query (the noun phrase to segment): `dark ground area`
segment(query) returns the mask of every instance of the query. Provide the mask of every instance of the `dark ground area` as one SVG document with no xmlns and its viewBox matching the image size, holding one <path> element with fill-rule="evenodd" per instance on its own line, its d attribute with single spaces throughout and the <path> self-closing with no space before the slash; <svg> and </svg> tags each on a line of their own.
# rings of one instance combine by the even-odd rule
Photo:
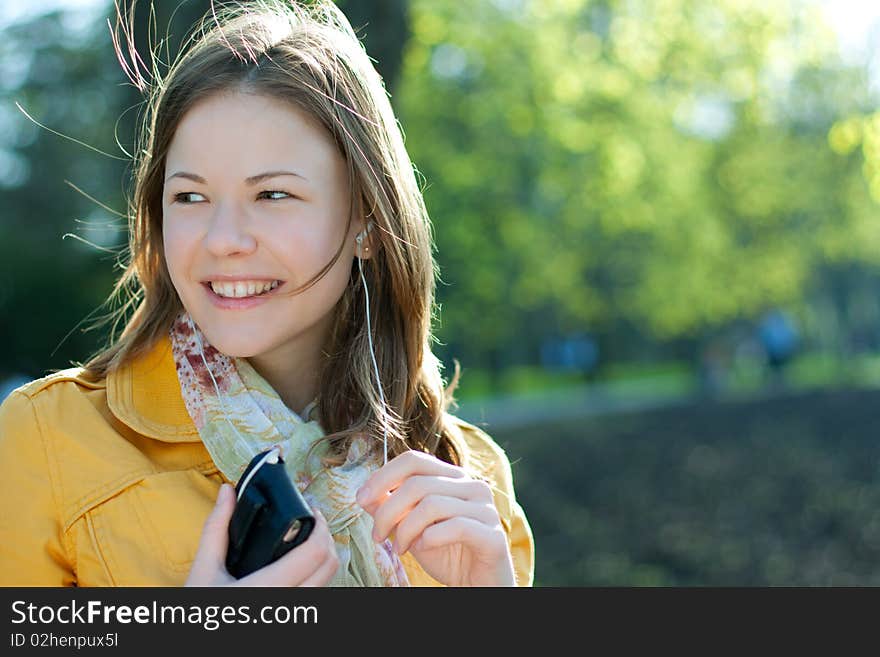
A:
<svg viewBox="0 0 880 657">
<path fill-rule="evenodd" d="M 820 391 L 749 402 L 710 402 L 643 412 L 603 416 L 514 429 L 484 427 L 507 452 L 512 462 L 517 495 L 529 518 L 536 540 L 536 586 L 646 585 L 813 586 L 880 585 L 880 390 L 838 390 Z"/>
</svg>

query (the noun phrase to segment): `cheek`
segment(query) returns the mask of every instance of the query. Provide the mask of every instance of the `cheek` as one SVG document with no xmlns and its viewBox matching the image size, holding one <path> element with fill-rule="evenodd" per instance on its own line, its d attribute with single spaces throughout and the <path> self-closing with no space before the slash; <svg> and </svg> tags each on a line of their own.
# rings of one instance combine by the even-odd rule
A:
<svg viewBox="0 0 880 657">
<path fill-rule="evenodd" d="M 339 246 L 340 236 L 336 231 L 328 231 L 324 229 L 304 228 L 295 225 L 287 226 L 281 225 L 263 236 L 264 243 L 268 245 L 267 250 L 274 253 L 279 262 L 283 263 L 290 273 L 300 278 L 300 284 L 315 274 L 332 260 Z M 338 272 L 346 257 L 344 250 L 327 276 L 333 277 L 334 272 Z"/>
<path fill-rule="evenodd" d="M 300 279 L 297 284 L 302 284 L 309 278 L 315 275 L 331 261 L 340 245 L 341 235 L 335 232 L 331 234 L 316 235 L 307 240 L 301 240 L 295 255 L 288 256 L 288 262 L 292 258 L 299 262 L 291 263 L 292 269 Z M 342 251 L 332 267 L 310 291 L 314 291 L 314 300 L 321 306 L 321 310 L 325 311 L 336 303 L 349 284 L 352 264 L 352 259 L 344 246 Z"/>
<path fill-rule="evenodd" d="M 191 251 L 192 238 L 186 232 L 182 230 L 179 224 L 165 222 L 163 225 L 163 246 L 166 263 L 173 282 L 178 286 L 179 281 L 185 266 L 187 258 L 187 254 Z"/>
</svg>

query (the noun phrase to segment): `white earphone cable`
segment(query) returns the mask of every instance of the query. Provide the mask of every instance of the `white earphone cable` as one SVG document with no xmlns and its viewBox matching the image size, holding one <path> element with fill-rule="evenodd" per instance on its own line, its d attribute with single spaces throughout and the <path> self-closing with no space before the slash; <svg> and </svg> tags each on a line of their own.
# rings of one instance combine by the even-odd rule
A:
<svg viewBox="0 0 880 657">
<path fill-rule="evenodd" d="M 360 274 L 366 298 L 367 331 L 371 356 L 381 401 L 384 411 L 385 407 L 385 400 L 372 341 L 372 330 L 370 316 L 370 303 L 367 283 L 363 271 L 362 258 L 358 257 L 358 262 Z M 383 429 L 384 433 L 383 444 L 383 464 L 387 463 L 387 446 L 388 442 L 387 425 L 383 419 Z M 361 244 L 361 236 L 359 236 L 358 243 Z"/>
</svg>

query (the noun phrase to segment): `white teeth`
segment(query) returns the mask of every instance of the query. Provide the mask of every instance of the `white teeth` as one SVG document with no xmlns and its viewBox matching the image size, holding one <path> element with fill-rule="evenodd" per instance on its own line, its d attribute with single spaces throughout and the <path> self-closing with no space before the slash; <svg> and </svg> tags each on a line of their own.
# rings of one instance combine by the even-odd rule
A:
<svg viewBox="0 0 880 657">
<path fill-rule="evenodd" d="M 252 281 L 244 282 L 210 282 L 212 289 L 218 296 L 237 298 L 241 298 L 258 295 L 276 288 L 280 284 L 279 280 L 268 282 L 256 282 Z"/>
</svg>

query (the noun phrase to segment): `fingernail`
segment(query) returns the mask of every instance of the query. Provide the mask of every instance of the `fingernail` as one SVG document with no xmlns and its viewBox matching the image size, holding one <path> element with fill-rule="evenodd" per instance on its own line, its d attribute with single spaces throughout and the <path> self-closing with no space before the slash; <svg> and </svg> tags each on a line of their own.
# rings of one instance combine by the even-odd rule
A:
<svg viewBox="0 0 880 657">
<path fill-rule="evenodd" d="M 224 482 L 220 487 L 216 500 L 215 505 L 219 506 L 223 502 L 225 498 L 226 493 L 226 489 L 230 486 Z"/>
<path fill-rule="evenodd" d="M 363 504 L 370 499 L 371 495 L 370 489 L 366 487 L 363 487 L 357 491 L 356 499 L 359 504 Z"/>
</svg>

